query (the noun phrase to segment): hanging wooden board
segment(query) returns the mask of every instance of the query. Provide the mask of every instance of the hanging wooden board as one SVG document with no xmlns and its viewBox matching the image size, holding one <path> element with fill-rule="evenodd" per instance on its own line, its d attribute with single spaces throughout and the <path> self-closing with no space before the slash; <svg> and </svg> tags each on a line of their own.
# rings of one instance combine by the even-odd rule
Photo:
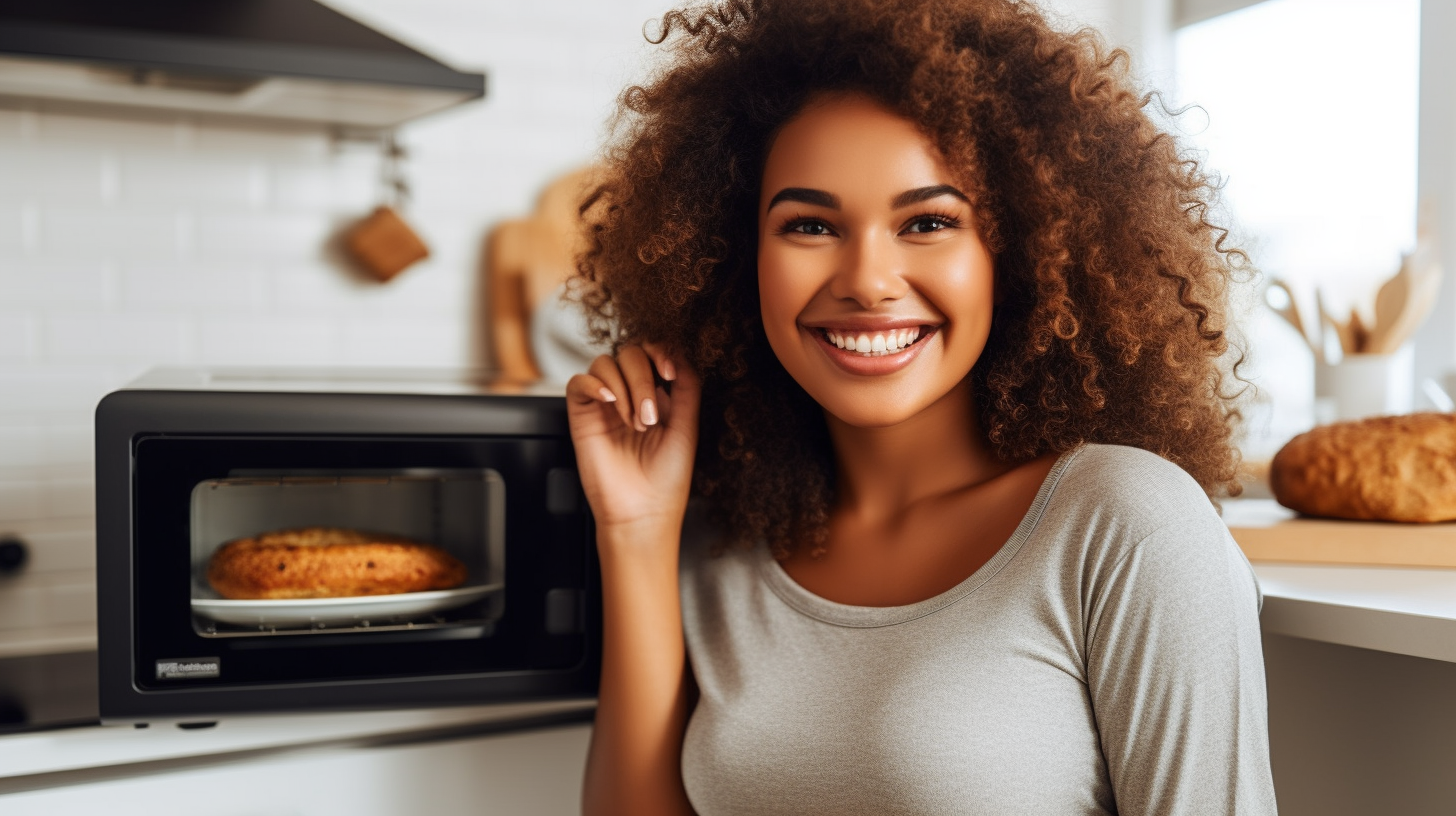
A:
<svg viewBox="0 0 1456 816">
<path fill-rule="evenodd" d="M 1298 516 L 1270 502 L 1228 502 L 1224 517 L 1236 542 L 1251 561 L 1269 561 L 1334 564 L 1456 568 L 1456 523 L 1420 524 L 1336 520 Z"/>
</svg>

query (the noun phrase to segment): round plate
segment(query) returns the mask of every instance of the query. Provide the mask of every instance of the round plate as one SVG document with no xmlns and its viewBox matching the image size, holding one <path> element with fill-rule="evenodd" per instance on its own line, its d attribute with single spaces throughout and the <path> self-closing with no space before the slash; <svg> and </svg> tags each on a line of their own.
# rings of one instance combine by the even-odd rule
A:
<svg viewBox="0 0 1456 816">
<path fill-rule="evenodd" d="M 196 598 L 190 602 L 195 613 L 219 622 L 238 625 L 301 626 L 301 625 L 355 623 L 366 620 L 376 623 L 386 623 L 390 618 L 413 617 L 466 605 L 502 588 L 502 583 L 451 589 L 386 595 L 307 599 L 265 600 L 231 600 Z"/>
</svg>

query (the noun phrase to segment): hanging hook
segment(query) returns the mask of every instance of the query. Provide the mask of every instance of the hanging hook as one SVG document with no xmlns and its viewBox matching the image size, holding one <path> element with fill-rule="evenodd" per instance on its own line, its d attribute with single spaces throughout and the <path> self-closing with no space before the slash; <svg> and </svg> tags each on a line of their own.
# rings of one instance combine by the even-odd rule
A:
<svg viewBox="0 0 1456 816">
<path fill-rule="evenodd" d="M 397 210 L 403 209 L 407 203 L 410 196 L 410 189 L 403 171 L 403 162 L 408 156 L 408 150 L 398 141 L 395 130 L 384 133 L 382 144 L 382 155 L 381 168 L 384 203 Z"/>
</svg>

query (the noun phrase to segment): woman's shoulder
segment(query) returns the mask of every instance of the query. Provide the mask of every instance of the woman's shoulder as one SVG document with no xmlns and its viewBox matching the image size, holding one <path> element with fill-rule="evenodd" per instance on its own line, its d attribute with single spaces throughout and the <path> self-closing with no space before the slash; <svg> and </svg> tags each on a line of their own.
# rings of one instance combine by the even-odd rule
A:
<svg viewBox="0 0 1456 816">
<path fill-rule="evenodd" d="M 1257 610 L 1260 596 L 1255 575 L 1205 491 L 1182 468 L 1152 452 L 1128 446 L 1089 444 L 1074 452 L 1061 473 L 1045 513 L 1043 534 L 1058 543 L 1048 551 L 1062 554 L 1058 562 L 1076 574 L 1079 585 L 1085 585 L 1093 596 L 1102 596 L 1129 581 L 1149 592 L 1207 591 L 1210 581 L 1228 589 L 1230 603 L 1243 603 L 1252 598 Z"/>
<path fill-rule="evenodd" d="M 1176 464 L 1152 452 L 1127 445 L 1087 444 L 1072 453 L 1059 474 L 1046 511 L 1051 528 L 1062 532 L 1105 557 L 1119 558 L 1127 547 L 1154 536 L 1186 540 L 1202 540 L 1219 549 L 1228 532 L 1210 498 L 1194 478 Z"/>
<path fill-rule="evenodd" d="M 1073 452 L 1057 481 L 1056 491 L 1063 500 L 1070 496 L 1108 508 L 1116 508 L 1125 512 L 1164 515 L 1170 511 L 1196 509 L 1216 514 L 1212 501 L 1193 477 L 1176 464 L 1150 451 L 1132 446 L 1088 443 Z"/>
</svg>

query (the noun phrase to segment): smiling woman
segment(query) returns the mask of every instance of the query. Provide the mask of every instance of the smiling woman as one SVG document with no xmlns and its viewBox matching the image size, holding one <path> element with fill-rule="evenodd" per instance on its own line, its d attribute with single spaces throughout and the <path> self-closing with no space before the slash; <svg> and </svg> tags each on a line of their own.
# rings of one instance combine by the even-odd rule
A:
<svg viewBox="0 0 1456 816">
<path fill-rule="evenodd" d="M 984 347 L 991 326 L 994 280 L 991 255 L 979 236 L 969 200 L 949 182 L 954 180 L 934 145 L 908 121 L 864 96 L 834 96 L 815 101 L 777 135 L 764 168 L 758 242 L 758 282 L 764 331 L 776 357 L 793 379 L 836 420 L 856 426 L 890 426 L 904 421 L 955 391 L 959 417 L 972 416 L 971 386 L 966 377 Z"/>
<path fill-rule="evenodd" d="M 584 792 L 586 813 L 973 813 L 1186 814 L 1273 813 L 1256 581 L 1209 500 L 1234 479 L 1222 328 L 1225 289 L 1241 258 L 1204 217 L 1214 191 L 1143 111 L 1118 55 L 1107 55 L 1094 34 L 1053 31 L 1032 4 L 1010 0 L 730 0 L 712 8 L 669 13 L 662 26 L 674 56 L 652 83 L 623 94 L 625 130 L 611 151 L 578 287 L 588 305 L 615 322 L 615 348 L 567 385 L 573 440 L 602 560 L 604 647 L 599 704 Z"/>
<path fill-rule="evenodd" d="M 991 330 L 996 293 L 993 259 L 980 235 L 971 201 L 958 188 L 937 147 L 909 121 L 863 94 L 836 93 L 815 98 L 775 136 L 763 172 L 757 260 L 760 309 L 765 335 L 780 365 L 822 409 L 836 453 L 841 508 L 855 507 L 853 512 L 831 512 L 828 539 L 816 548 L 792 550 L 783 566 L 798 583 L 824 597 L 848 603 L 881 606 L 915 602 L 952 588 L 992 557 L 1022 519 L 1055 456 L 1007 463 L 993 453 L 979 429 L 971 372 L 983 352 Z M 955 495 L 939 513 L 921 508 L 908 524 L 899 520 L 905 505 Z M 974 532 L 953 538 L 933 533 L 947 523 Z M 875 482 L 872 500 L 855 486 Z"/>
</svg>

